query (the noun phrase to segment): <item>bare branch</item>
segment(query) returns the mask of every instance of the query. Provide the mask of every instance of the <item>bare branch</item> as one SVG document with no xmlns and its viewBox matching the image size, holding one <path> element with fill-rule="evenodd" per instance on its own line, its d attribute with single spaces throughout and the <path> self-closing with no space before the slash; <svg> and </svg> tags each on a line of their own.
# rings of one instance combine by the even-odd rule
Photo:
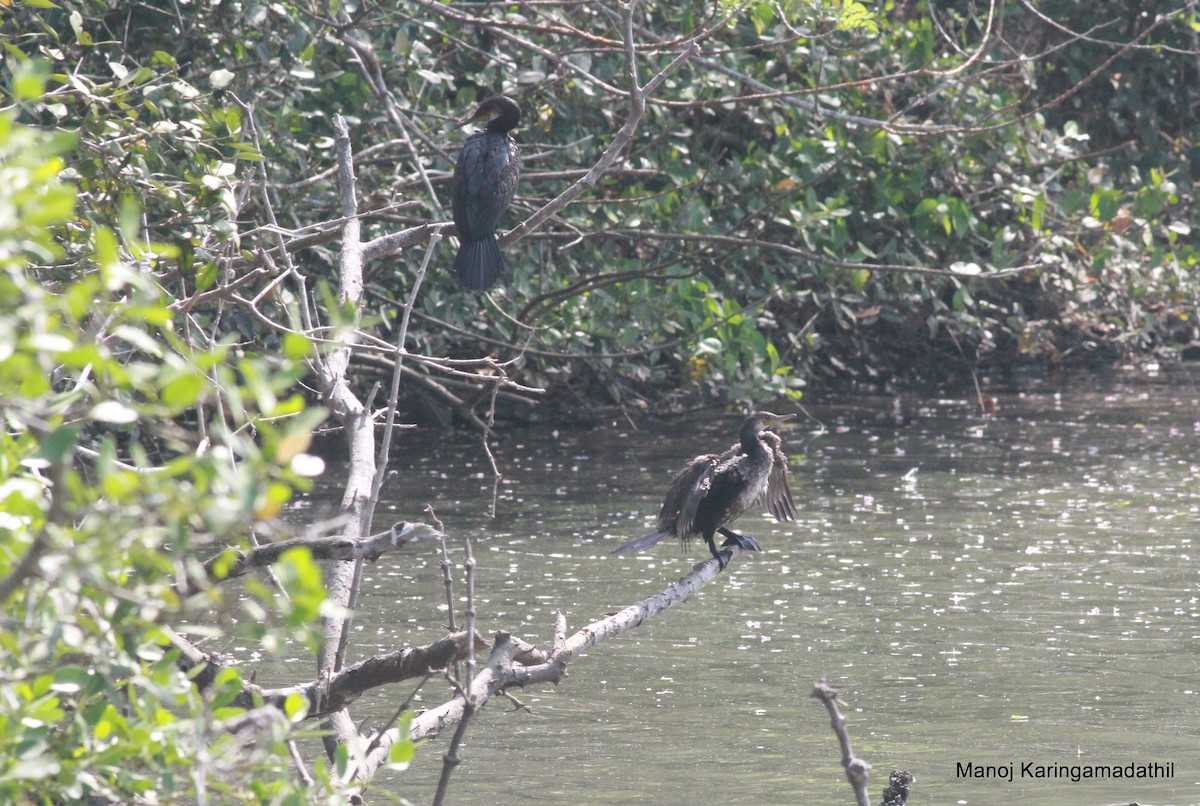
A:
<svg viewBox="0 0 1200 806">
<path fill-rule="evenodd" d="M 388 530 L 363 538 L 341 535 L 326 537 L 301 537 L 269 543 L 249 552 L 234 548 L 226 550 L 206 561 L 202 566 L 212 582 L 241 576 L 276 563 L 283 553 L 294 548 L 308 548 L 316 560 L 329 561 L 376 560 L 388 551 L 413 542 L 439 538 L 442 533 L 427 524 L 398 521 Z M 196 590 L 184 590 L 182 595 L 188 595 Z"/>
<path fill-rule="evenodd" d="M 356 537 L 368 534 L 374 508 L 373 485 L 375 474 L 375 440 L 373 416 L 351 390 L 347 378 L 353 336 L 348 335 L 341 346 L 313 362 L 321 397 L 327 402 L 334 417 L 345 427 L 348 443 L 348 473 L 339 513 L 346 519 L 343 535 Z M 335 115 L 333 120 L 338 168 L 338 183 L 343 223 L 341 249 L 339 255 L 339 300 L 354 311 L 355 332 L 359 321 L 364 284 L 361 225 L 357 215 L 354 167 L 348 127 L 343 117 Z M 322 616 L 323 641 L 318 651 L 318 671 L 327 678 L 342 669 L 349 635 L 353 610 L 361 580 L 362 559 L 349 562 L 333 562 L 328 570 L 326 582 L 330 600 L 344 609 L 346 617 Z M 324 739 L 326 752 L 332 758 L 339 743 L 356 741 L 358 731 L 346 712 L 338 711 L 329 715 L 327 725 L 332 731 Z"/>
<path fill-rule="evenodd" d="M 561 681 L 570 662 L 601 641 L 618 636 L 671 607 L 685 602 L 721 572 L 717 560 L 711 559 L 695 565 L 691 572 L 663 590 L 606 618 L 591 623 L 567 638 L 565 619 L 556 612 L 554 648 L 548 656 L 531 650 L 529 645 L 506 632 L 497 632 L 491 653 L 483 669 L 471 680 L 467 689 L 476 709 L 481 708 L 492 695 L 510 688 L 540 683 L 557 683 Z M 417 741 L 434 737 L 463 718 L 466 703 L 460 694 L 451 700 L 416 717 L 410 725 L 410 740 Z M 383 737 L 378 746 L 366 759 L 365 776 L 369 777 L 385 762 L 391 746 L 399 737 L 394 730 Z M 734 545 L 731 549 L 735 558 L 743 549 Z"/>
<path fill-rule="evenodd" d="M 825 706 L 830 716 L 832 726 L 838 738 L 842 754 L 842 763 L 856 796 L 858 806 L 870 806 L 870 799 L 867 784 L 871 765 L 853 754 L 847 729 L 847 720 L 838 707 L 839 702 L 837 692 L 828 685 L 822 678 L 814 687 L 810 696 L 820 700 Z"/>
<path fill-rule="evenodd" d="M 385 655 L 371 657 L 337 672 L 326 681 L 320 680 L 297 686 L 263 690 L 259 692 L 265 702 L 281 707 L 288 696 L 299 694 L 307 699 L 311 707 L 310 717 L 319 717 L 345 709 L 364 693 L 381 686 L 417 678 L 448 667 L 463 658 L 472 648 L 467 638 L 469 634 L 461 631 L 426 646 L 404 648 Z M 484 645 L 477 635 L 476 642 Z"/>
<path fill-rule="evenodd" d="M 250 708 L 258 698 L 266 705 L 283 710 L 288 697 L 299 695 L 308 702 L 308 718 L 319 718 L 342 711 L 365 693 L 379 687 L 425 676 L 465 658 L 470 648 L 466 632 L 457 632 L 423 647 L 408 647 L 383 655 L 373 656 L 328 676 L 297 685 L 266 689 L 248 682 L 243 682 L 242 692 L 234 698 L 233 705 Z M 182 652 L 177 664 L 180 669 L 195 676 L 196 685 L 202 689 L 210 685 L 219 671 L 227 665 L 220 657 L 200 650 L 180 635 L 171 634 L 172 644 Z M 482 647 L 487 645 L 476 635 L 474 643 Z M 537 655 L 528 655 L 529 660 Z"/>
<path fill-rule="evenodd" d="M 623 6 L 623 15 L 629 22 L 624 32 L 627 54 L 627 69 L 630 85 L 627 89 L 630 109 L 624 123 L 613 140 L 586 174 L 500 239 L 501 245 L 508 245 L 524 237 L 567 206 L 572 201 L 586 191 L 592 189 L 616 161 L 618 157 L 629 144 L 646 109 L 647 89 L 637 84 L 636 75 L 635 52 L 633 48 L 633 28 L 631 20 L 634 3 Z M 654 90 L 669 76 L 699 54 L 699 46 L 694 42 L 690 42 L 687 47 L 669 64 L 648 81 L 646 87 Z"/>
<path fill-rule="evenodd" d="M 449 747 L 443 757 L 443 767 L 438 783 L 432 806 L 442 806 L 447 792 L 450 778 L 453 772 L 461 763 L 460 751 L 467 727 L 479 706 L 476 698 L 470 689 L 463 693 L 462 714 Z M 470 538 L 464 540 L 467 597 L 466 618 L 467 634 L 474 634 L 476 615 L 474 597 L 475 560 L 472 552 Z M 475 662 L 474 645 L 468 645 L 465 664 L 468 680 L 474 678 Z"/>
</svg>

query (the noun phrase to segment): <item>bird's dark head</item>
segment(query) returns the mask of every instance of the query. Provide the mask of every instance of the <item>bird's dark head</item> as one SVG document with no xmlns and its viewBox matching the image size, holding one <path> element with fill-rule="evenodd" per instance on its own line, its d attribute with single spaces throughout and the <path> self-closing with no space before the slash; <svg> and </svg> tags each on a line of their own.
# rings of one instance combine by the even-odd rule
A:
<svg viewBox="0 0 1200 806">
<path fill-rule="evenodd" d="M 796 415 L 790 414 L 780 415 L 764 411 L 757 411 L 746 418 L 741 427 L 739 434 L 740 441 L 744 449 L 748 451 L 755 450 L 759 442 L 758 436 L 764 429 L 788 420 Z"/>
<path fill-rule="evenodd" d="M 466 119 L 461 121 L 460 125 L 484 120 L 484 129 L 503 133 L 510 131 L 519 125 L 521 117 L 521 111 L 519 105 L 512 99 L 502 95 L 497 95 L 488 98 L 479 104 L 474 113 Z"/>
<path fill-rule="evenodd" d="M 781 415 L 763 411 L 753 413 L 747 420 L 746 423 L 752 423 L 756 433 L 770 427 L 794 418 L 795 414 L 785 414 Z"/>
</svg>

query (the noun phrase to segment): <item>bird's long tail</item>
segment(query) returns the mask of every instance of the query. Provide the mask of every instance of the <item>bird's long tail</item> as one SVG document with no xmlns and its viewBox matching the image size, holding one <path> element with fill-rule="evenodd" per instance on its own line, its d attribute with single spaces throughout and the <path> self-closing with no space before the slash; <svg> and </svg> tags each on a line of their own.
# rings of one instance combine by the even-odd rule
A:
<svg viewBox="0 0 1200 806">
<path fill-rule="evenodd" d="M 506 271 L 506 265 L 495 235 L 490 233 L 486 238 L 463 242 L 454 260 L 454 268 L 464 288 L 476 290 L 485 290 L 495 283 Z"/>
<path fill-rule="evenodd" d="M 661 541 L 665 538 L 674 534 L 672 530 L 660 530 L 635 539 L 611 551 L 610 554 L 622 554 L 638 552 L 650 547 Z"/>
</svg>

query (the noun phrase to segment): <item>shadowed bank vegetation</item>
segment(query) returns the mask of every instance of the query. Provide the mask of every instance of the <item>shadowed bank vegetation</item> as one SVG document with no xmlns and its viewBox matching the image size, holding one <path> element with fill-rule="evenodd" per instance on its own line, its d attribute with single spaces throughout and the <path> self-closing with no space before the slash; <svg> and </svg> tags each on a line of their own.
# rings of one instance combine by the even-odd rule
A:
<svg viewBox="0 0 1200 806">
<path fill-rule="evenodd" d="M 1193 122 L 1198 80 L 1194 12 L 1175 3 L 979 4 L 761 3 L 731 6 L 644 4 L 634 20 L 638 69 L 649 77 L 696 39 L 697 53 L 652 94 L 630 142 L 587 191 L 504 249 L 514 270 L 490 303 L 459 291 L 447 269 L 453 250 L 440 245 L 413 312 L 410 349 L 425 355 L 506 361 L 513 377 L 547 395 L 500 394 L 501 414 L 521 419 L 540 403 L 661 405 L 777 397 L 814 382 L 951 381 L 977 369 L 1004 375 L 1023 365 L 1101 366 L 1136 355 L 1168 356 L 1196 340 Z M 77 136 L 66 163 L 88 220 L 127 223 L 128 234 L 165 247 L 138 256 L 145 271 L 181 302 L 210 341 L 232 340 L 258 352 L 276 347 L 288 297 L 243 304 L 293 265 L 315 281 L 332 276 L 337 218 L 331 116 L 344 113 L 351 122 L 364 241 L 448 219 L 448 174 L 465 134 L 451 125 L 485 95 L 503 91 L 521 102 L 524 172 L 510 229 L 583 176 L 616 135 L 630 104 L 620 19 L 613 7 L 588 5 L 143 3 L 75 3 L 4 11 L 8 74 L 52 76 L 47 95 L 9 101 L 20 122 Z M 363 326 L 387 341 L 421 263 L 425 231 L 367 267 Z M 490 398 L 486 385 L 416 364 L 404 394 L 438 415 L 479 413 Z M 93 230 L 71 227 L 62 267 L 77 264 Z M 385 372 L 388 358 L 361 354 L 355 372 Z"/>
</svg>

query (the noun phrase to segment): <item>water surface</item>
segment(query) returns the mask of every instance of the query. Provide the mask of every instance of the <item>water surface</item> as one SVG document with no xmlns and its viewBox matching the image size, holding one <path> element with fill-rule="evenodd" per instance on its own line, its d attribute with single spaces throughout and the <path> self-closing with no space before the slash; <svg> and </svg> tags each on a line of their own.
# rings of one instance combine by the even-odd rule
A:
<svg viewBox="0 0 1200 806">
<path fill-rule="evenodd" d="M 1195 531 L 1200 519 L 1200 395 L 1194 387 L 1143 387 L 998 395 L 996 416 L 983 417 L 971 400 L 870 397 L 805 407 L 808 415 L 784 433 L 800 520 L 786 525 L 750 512 L 736 526 L 760 539 L 764 553 L 740 557 L 697 597 L 575 661 L 563 685 L 515 692 L 532 714 L 496 697 L 473 724 L 451 791 L 453 802 L 656 803 L 688 801 L 758 804 L 853 802 L 824 709 L 808 696 L 814 681 L 825 676 L 846 701 L 854 750 L 873 764 L 872 797 L 876 803 L 891 768 L 916 774 L 913 802 L 935 804 L 1200 803 L 1200 618 Z M 421 508 L 432 503 L 461 557 L 461 539 L 471 537 L 479 561 L 477 604 L 481 631 L 507 630 L 548 648 L 554 611 L 564 611 L 572 630 L 653 593 L 686 573 L 708 550 L 666 542 L 641 555 L 606 557 L 619 543 L 651 529 L 670 477 L 686 459 L 733 443 L 740 418 L 711 415 L 636 429 L 624 420 L 589 430 L 524 430 L 500 434 L 494 449 L 504 476 L 497 487 L 475 436 L 427 432 L 401 435 L 381 520 L 428 520 Z M 368 568 L 355 644 L 359 657 L 442 636 L 448 613 L 436 546 L 417 544 Z M 1020 764 L 1174 764 L 1174 778 L 1149 781 L 1020 780 Z M 431 799 L 446 742 L 423 747 L 413 767 L 376 785 L 421 804 Z M 359 701 L 354 716 L 385 719 L 409 690 L 402 686 Z M 957 764 L 1014 765 L 1014 782 L 959 778 Z M 419 700 L 427 708 L 442 701 L 446 685 L 434 682 Z"/>
</svg>

